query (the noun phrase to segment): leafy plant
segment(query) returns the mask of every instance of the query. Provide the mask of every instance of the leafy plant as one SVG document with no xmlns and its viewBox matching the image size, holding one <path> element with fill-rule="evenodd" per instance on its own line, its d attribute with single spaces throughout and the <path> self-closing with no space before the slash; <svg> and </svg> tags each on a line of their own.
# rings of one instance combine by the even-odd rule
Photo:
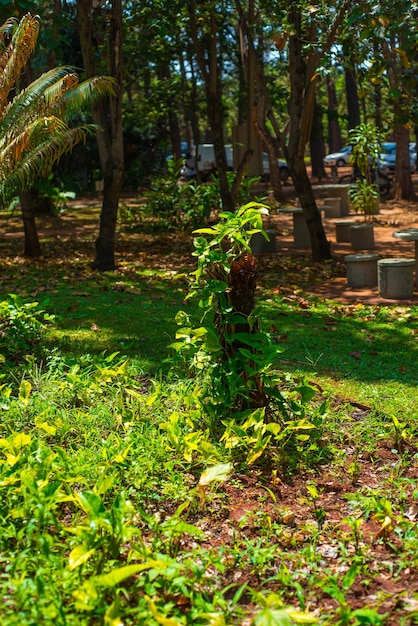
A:
<svg viewBox="0 0 418 626">
<path fill-rule="evenodd" d="M 227 447 L 246 454 L 248 463 L 253 463 L 271 446 L 277 445 L 282 451 L 294 436 L 301 441 L 310 439 L 309 434 L 318 427 L 307 419 L 303 405 L 316 394 L 310 386 L 301 384 L 297 389 L 302 399 L 302 404 L 291 394 L 287 397 L 278 390 L 279 381 L 271 366 L 279 351 L 268 334 L 261 330 L 255 303 L 256 276 L 255 259 L 251 254 L 250 241 L 253 234 L 261 233 L 266 237 L 261 217 L 269 212 L 265 206 L 252 202 L 238 209 L 235 213 L 222 212 L 218 223 L 211 227 L 195 230 L 194 255 L 198 257 L 198 269 L 192 273 L 192 282 L 188 298 L 198 299 L 198 308 L 202 310 L 201 325 L 196 328 L 191 328 L 189 315 L 182 311 L 177 314 L 176 320 L 180 327 L 176 334 L 176 342 L 170 345 L 187 360 L 190 370 L 204 375 L 205 386 L 201 401 L 204 411 L 210 416 L 212 434 L 219 437 L 221 423 L 225 428 L 221 438 Z"/>
<path fill-rule="evenodd" d="M 226 408 L 233 411 L 267 404 L 262 378 L 271 364 L 272 357 L 277 353 L 277 348 L 270 344 L 268 336 L 258 330 L 258 324 L 254 314 L 254 296 L 256 283 L 255 260 L 251 253 L 249 242 L 252 235 L 257 232 L 263 232 L 261 214 L 267 210 L 253 202 L 238 210 L 235 214 L 224 212 L 220 214 L 220 221 L 214 226 L 194 231 L 198 235 L 207 235 L 208 239 L 202 236 L 196 237 L 194 241 L 195 250 L 194 255 L 198 257 L 198 269 L 192 274 L 193 280 L 188 298 L 197 298 L 199 308 L 204 311 L 201 320 L 203 325 L 195 329 L 190 328 L 189 316 L 183 312 L 178 313 L 176 320 L 180 327 L 176 335 L 177 341 L 171 346 L 183 354 L 187 353 L 192 367 L 198 370 L 210 369 L 211 387 L 207 397 L 206 405 L 219 406 L 223 415 Z"/>
<path fill-rule="evenodd" d="M 376 202 L 379 197 L 379 193 L 375 185 L 369 184 L 365 178 L 357 181 L 349 190 L 350 199 L 356 213 L 364 213 L 365 219 L 367 219 L 376 212 Z"/>
<path fill-rule="evenodd" d="M 381 144 L 383 140 L 383 134 L 373 123 L 366 123 L 358 126 L 351 130 L 349 134 L 350 142 L 353 146 L 352 159 L 354 166 L 361 174 L 361 178 L 350 188 L 349 193 L 352 204 L 355 211 L 364 213 L 365 219 L 374 214 L 376 209 L 376 201 L 380 195 L 377 188 L 372 182 L 372 171 L 375 167 L 381 151 Z"/>
<path fill-rule="evenodd" d="M 216 210 L 219 203 L 218 192 L 213 185 L 197 185 L 193 182 L 179 182 L 181 172 L 183 164 L 182 160 L 168 160 L 167 175 L 161 176 L 154 180 L 150 191 L 145 194 L 145 212 L 152 216 L 163 226 L 170 229 L 200 226 L 210 215 L 212 210 Z"/>
<path fill-rule="evenodd" d="M 16 294 L 10 294 L 8 299 L 0 302 L 0 359 L 4 362 L 17 364 L 22 361 L 25 355 L 39 351 L 42 331 L 45 327 L 45 324 L 53 321 L 53 316 L 40 309 L 37 302 L 23 303 Z"/>
<path fill-rule="evenodd" d="M 33 189 L 36 191 L 36 196 L 34 204 L 35 212 L 39 207 L 43 208 L 45 204 L 52 214 L 60 214 L 67 208 L 69 200 L 75 199 L 76 194 L 72 191 L 65 191 L 53 183 L 54 177 L 52 173 L 49 176 L 37 182 Z"/>
</svg>

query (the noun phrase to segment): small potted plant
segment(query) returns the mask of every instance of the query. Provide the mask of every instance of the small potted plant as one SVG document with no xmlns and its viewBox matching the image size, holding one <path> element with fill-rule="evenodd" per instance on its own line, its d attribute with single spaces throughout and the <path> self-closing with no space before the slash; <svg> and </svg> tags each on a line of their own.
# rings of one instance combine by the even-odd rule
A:
<svg viewBox="0 0 418 626">
<path fill-rule="evenodd" d="M 351 234 L 351 241 L 353 249 L 367 249 L 374 248 L 373 216 L 376 212 L 379 199 L 379 190 L 372 181 L 372 174 L 381 150 L 381 145 L 383 138 L 380 130 L 372 123 L 360 125 L 350 131 L 350 142 L 352 146 L 352 159 L 354 170 L 358 175 L 358 179 L 350 189 L 349 194 L 353 208 L 356 213 L 363 213 L 365 219 L 363 224 L 354 225 L 350 228 Z"/>
<path fill-rule="evenodd" d="M 93 177 L 95 185 L 95 189 L 97 193 L 99 193 L 103 191 L 104 187 L 104 182 L 102 173 L 100 169 L 96 169 L 93 173 Z"/>
</svg>

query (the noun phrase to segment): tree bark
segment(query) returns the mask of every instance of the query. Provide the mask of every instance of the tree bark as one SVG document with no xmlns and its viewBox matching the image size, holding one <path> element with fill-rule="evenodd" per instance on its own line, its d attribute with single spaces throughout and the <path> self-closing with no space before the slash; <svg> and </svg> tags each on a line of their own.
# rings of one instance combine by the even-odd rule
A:
<svg viewBox="0 0 418 626">
<path fill-rule="evenodd" d="M 117 94 L 109 98 L 106 105 L 103 101 L 92 107 L 93 119 L 101 128 L 97 135 L 100 162 L 103 174 L 104 184 L 103 200 L 100 218 L 99 232 L 96 242 L 96 256 L 91 266 L 100 271 L 109 271 L 115 269 L 115 255 L 116 229 L 119 199 L 123 184 L 123 144 L 122 121 L 122 4 L 121 0 L 114 0 L 107 15 L 108 31 L 108 74 L 116 79 L 119 87 Z M 101 8 L 93 9 L 93 0 L 77 0 L 77 13 L 83 61 L 88 78 L 96 74 L 95 60 L 95 53 L 93 45 L 95 19 L 100 15 Z"/>
<path fill-rule="evenodd" d="M 417 199 L 411 175 L 409 143 L 409 129 L 402 124 L 397 124 L 395 128 L 396 154 L 394 194 L 395 199 L 401 200 L 400 199 L 412 201 L 416 201 Z M 396 116 L 396 106 L 395 108 L 395 118 Z"/>
<path fill-rule="evenodd" d="M 246 40 L 246 51 L 248 62 L 253 68 L 253 80 L 255 80 L 257 97 L 254 100 L 254 106 L 249 97 L 249 104 L 255 110 L 247 112 L 251 123 L 262 140 L 268 156 L 270 173 L 269 178 L 270 186 L 274 191 L 275 198 L 279 201 L 283 201 L 284 197 L 278 162 L 278 158 L 282 155 L 283 134 L 280 132 L 277 121 L 274 114 L 269 91 L 267 85 L 264 68 L 257 53 L 254 42 L 254 38 L 250 26 L 250 20 L 246 19 L 240 0 L 234 0 L 239 14 L 241 38 Z M 274 135 L 270 130 L 267 124 L 267 119 L 274 131 Z"/>
<path fill-rule="evenodd" d="M 328 142 L 329 152 L 331 153 L 339 151 L 342 147 L 342 139 L 340 126 L 338 118 L 338 105 L 335 84 L 331 77 L 327 76 L 326 80 L 328 99 Z"/>
<path fill-rule="evenodd" d="M 289 39 L 289 67 L 291 95 L 289 101 L 289 115 L 290 121 L 288 143 L 286 147 L 286 154 L 289 170 L 291 176 L 305 216 L 311 240 L 312 256 L 314 261 L 321 261 L 331 258 L 331 248 L 322 223 L 321 216 L 316 204 L 311 184 L 307 173 L 304 159 L 305 149 L 311 130 L 314 107 L 314 102 L 316 81 L 314 75 L 319 59 L 314 55 L 306 61 L 303 48 L 302 21 L 300 10 L 297 5 L 289 0 L 289 20 L 294 29 L 294 33 Z"/>
<path fill-rule="evenodd" d="M 227 211 L 233 212 L 235 207 L 227 175 L 227 164 L 223 129 L 222 100 L 218 54 L 218 36 L 216 22 L 216 14 L 211 10 L 207 17 L 209 30 L 199 36 L 196 17 L 197 13 L 195 0 L 191 0 L 189 7 L 189 15 L 192 40 L 195 48 L 197 60 L 204 84 L 209 124 L 212 132 L 216 165 L 219 181 L 220 193 L 223 209 Z"/>
<path fill-rule="evenodd" d="M 325 156 L 324 142 L 323 137 L 324 132 L 322 118 L 322 110 L 315 97 L 314 104 L 313 121 L 310 136 L 310 153 L 311 159 L 312 177 L 317 178 L 319 181 L 329 176 L 326 173 L 323 160 Z"/>
<path fill-rule="evenodd" d="M 383 42 L 382 48 L 383 54 L 388 64 L 388 73 L 389 83 L 392 90 L 401 94 L 394 100 L 394 123 L 396 147 L 395 181 L 394 188 L 394 195 L 397 200 L 403 199 L 413 201 L 417 200 L 411 176 L 409 145 L 409 134 L 408 125 L 410 117 L 409 109 L 411 104 L 409 95 L 403 86 L 404 77 L 404 70 L 398 56 L 397 52 L 391 49 L 387 42 Z"/>
<path fill-rule="evenodd" d="M 31 191 L 21 192 L 20 197 L 21 213 L 23 222 L 24 234 L 24 256 L 31 258 L 35 258 L 40 257 L 42 253 L 35 220 L 35 216 L 34 205 Z"/>
<path fill-rule="evenodd" d="M 353 62 L 348 52 L 344 52 L 344 58 L 346 62 L 344 70 L 345 74 L 345 82 L 347 103 L 348 121 L 348 130 L 353 129 L 361 123 L 360 109 L 358 95 L 356 74 Z"/>
</svg>

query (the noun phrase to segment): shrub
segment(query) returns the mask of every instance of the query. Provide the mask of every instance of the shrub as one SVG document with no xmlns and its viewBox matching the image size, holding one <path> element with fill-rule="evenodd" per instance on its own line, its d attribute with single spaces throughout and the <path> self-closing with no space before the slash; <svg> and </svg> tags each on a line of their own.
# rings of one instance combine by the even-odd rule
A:
<svg viewBox="0 0 418 626">
<path fill-rule="evenodd" d="M 42 331 L 46 323 L 54 318 L 38 307 L 38 302 L 22 303 L 16 294 L 10 294 L 8 298 L 0 303 L 0 359 L 9 365 L 21 363 L 26 355 L 39 353 Z"/>
</svg>

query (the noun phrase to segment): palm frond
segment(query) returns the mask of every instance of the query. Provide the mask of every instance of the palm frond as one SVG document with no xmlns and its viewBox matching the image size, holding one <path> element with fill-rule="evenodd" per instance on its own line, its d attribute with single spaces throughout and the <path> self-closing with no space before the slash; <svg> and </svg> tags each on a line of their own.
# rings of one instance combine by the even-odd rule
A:
<svg viewBox="0 0 418 626">
<path fill-rule="evenodd" d="M 66 123 L 54 116 L 39 118 L 29 123 L 18 132 L 14 127 L 5 135 L 0 138 L 0 179 L 9 175 L 27 155 L 37 149 L 38 146 L 43 144 L 65 134 L 68 129 Z"/>
<path fill-rule="evenodd" d="M 72 67 L 66 66 L 55 68 L 43 74 L 30 85 L 15 96 L 9 104 L 7 101 L 9 93 L 34 47 L 39 30 L 39 18 L 28 15 L 17 23 L 14 19 L 7 22 L 0 33 L 0 201 L 4 203 L 21 191 L 28 189 L 38 177 L 49 173 L 54 163 L 66 152 L 71 151 L 75 144 L 86 139 L 87 135 L 99 131 L 97 126 L 90 124 L 71 127 L 65 122 L 105 95 L 116 94 L 117 82 L 109 77 L 95 77 L 80 83 L 78 76 Z M 5 47 L 1 50 L 2 41 Z"/>
<path fill-rule="evenodd" d="M 5 107 L 9 93 L 14 86 L 23 68 L 33 51 L 38 36 L 40 25 L 40 21 L 39 17 L 28 14 L 21 19 L 16 29 L 13 33 L 11 41 L 0 56 L 0 112 Z"/>
<path fill-rule="evenodd" d="M 33 151 L 28 152 L 22 160 L 5 176 L 0 176 L 0 203 L 4 206 L 21 191 L 29 189 L 35 179 L 49 174 L 54 163 L 65 153 L 72 150 L 75 145 L 86 140 L 87 136 L 96 132 L 98 127 L 93 124 L 89 124 L 75 128 L 69 128 L 63 133 L 53 139 L 49 139 L 42 144 L 38 145 Z"/>
<path fill-rule="evenodd" d="M 117 81 L 108 76 L 97 76 L 86 80 L 80 83 L 75 87 L 64 94 L 62 101 L 57 102 L 56 112 L 63 116 L 65 119 L 69 119 L 73 116 L 79 114 L 85 107 L 93 104 L 101 99 L 105 96 L 114 95 L 118 87 Z"/>
<path fill-rule="evenodd" d="M 31 107 L 40 115 L 48 114 L 48 105 L 52 106 L 50 98 L 45 96 L 54 85 L 60 85 L 62 80 L 65 80 L 66 76 L 70 75 L 74 75 L 72 68 L 68 67 L 57 67 L 43 74 L 25 89 L 18 93 L 8 105 L 2 110 L 0 107 L 0 123 L 3 123 L 6 128 L 17 116 L 21 116 L 23 107 L 25 110 L 25 115 L 30 115 Z"/>
</svg>

